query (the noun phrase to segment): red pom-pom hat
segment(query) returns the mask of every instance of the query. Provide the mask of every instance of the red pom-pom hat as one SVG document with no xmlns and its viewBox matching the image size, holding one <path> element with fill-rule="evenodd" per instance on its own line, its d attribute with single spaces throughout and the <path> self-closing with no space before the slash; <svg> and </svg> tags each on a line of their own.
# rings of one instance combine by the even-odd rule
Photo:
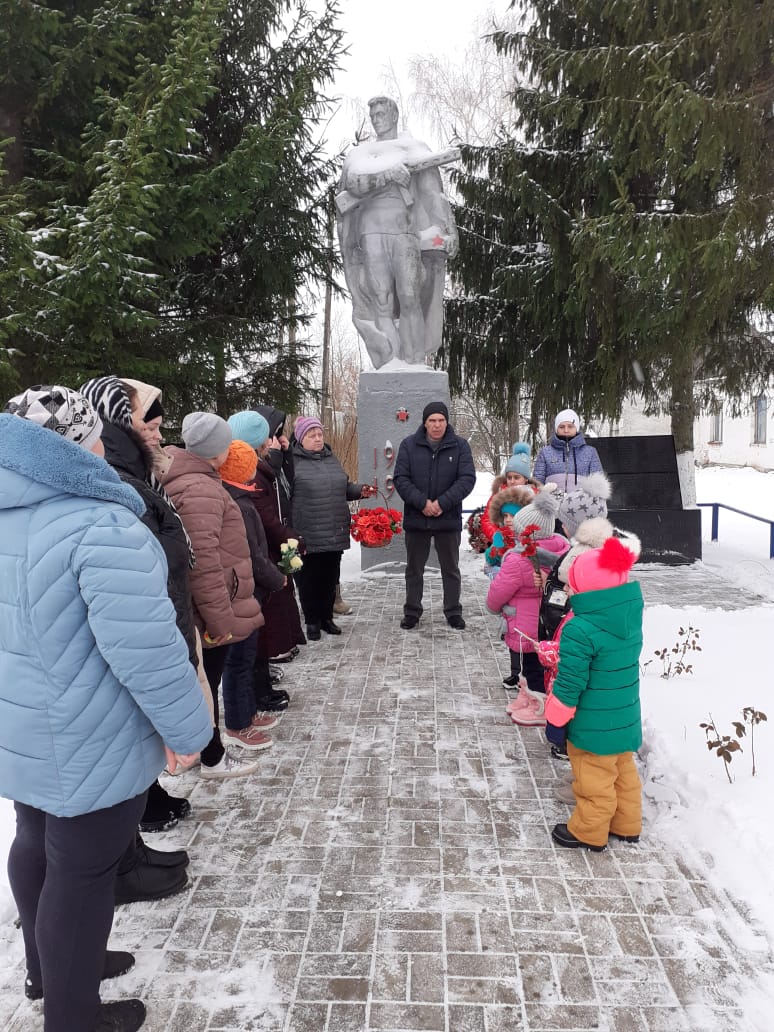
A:
<svg viewBox="0 0 774 1032">
<path fill-rule="evenodd" d="M 620 586 L 628 581 L 628 576 L 637 556 L 617 538 L 609 537 L 600 548 L 590 550 L 580 554 L 571 565 L 568 576 L 568 583 L 575 592 L 602 590 Z"/>
</svg>

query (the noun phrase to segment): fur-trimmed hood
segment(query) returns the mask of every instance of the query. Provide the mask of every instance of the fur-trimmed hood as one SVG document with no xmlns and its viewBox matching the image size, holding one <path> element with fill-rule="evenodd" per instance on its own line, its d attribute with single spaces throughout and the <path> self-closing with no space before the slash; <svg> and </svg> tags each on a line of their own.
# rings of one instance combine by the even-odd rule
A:
<svg viewBox="0 0 774 1032">
<path fill-rule="evenodd" d="M 600 548 L 608 538 L 615 536 L 638 558 L 641 550 L 641 543 L 639 538 L 633 533 L 615 528 L 609 520 L 601 517 L 597 517 L 583 521 L 579 526 L 573 539 L 572 546 L 563 558 L 558 569 L 558 574 L 563 584 L 567 583 L 570 567 L 575 559 L 581 554 L 591 549 Z"/>
<path fill-rule="evenodd" d="M 595 517 L 583 521 L 578 527 L 574 539 L 574 543 L 582 545 L 588 548 L 600 548 L 606 540 L 614 534 L 614 528 L 611 522 L 603 517 Z"/>
<path fill-rule="evenodd" d="M 514 487 L 506 488 L 498 492 L 492 499 L 489 506 L 489 514 L 491 522 L 499 527 L 504 526 L 502 507 L 506 504 L 514 504 L 524 507 L 535 500 L 535 492 L 528 485 L 520 485 Z"/>
</svg>

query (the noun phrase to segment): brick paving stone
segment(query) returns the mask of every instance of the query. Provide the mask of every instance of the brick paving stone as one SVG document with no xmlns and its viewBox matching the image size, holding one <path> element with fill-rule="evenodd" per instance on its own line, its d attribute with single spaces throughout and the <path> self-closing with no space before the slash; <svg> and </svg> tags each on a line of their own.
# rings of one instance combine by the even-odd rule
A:
<svg viewBox="0 0 774 1032">
<path fill-rule="evenodd" d="M 446 1032 L 446 1018 L 444 1006 L 413 1004 L 404 1004 L 375 1002 L 371 1005 L 368 1028 L 382 1032 Z"/>
<path fill-rule="evenodd" d="M 445 967 L 443 953 L 410 954 L 410 963 L 408 989 L 408 997 L 412 1002 L 435 1003 L 444 1003 L 445 997 Z"/>
<path fill-rule="evenodd" d="M 571 812 L 552 792 L 566 766 L 549 758 L 540 729 L 514 728 L 503 710 L 509 695 L 500 684 L 509 659 L 482 604 L 486 589 L 477 558 L 463 554 L 465 633 L 451 631 L 443 620 L 439 578 L 427 577 L 425 614 L 415 632 L 400 631 L 403 579 L 379 576 L 345 585 L 355 613 L 342 619 L 343 636 L 311 644 L 284 671 L 292 706 L 272 733 L 275 743 L 252 777 L 218 784 L 188 772 L 168 784 L 172 793 L 191 797 L 193 815 L 151 845 L 190 849 L 190 888 L 175 899 L 117 908 L 112 945 L 136 951 L 137 966 L 105 989 L 106 999 L 138 994 L 148 1002 L 147 1032 L 533 1032 L 592 1029 L 616 1032 L 746 1031 L 739 1005 L 746 988 L 773 971 L 768 953 L 745 953 L 724 927 L 749 925 L 749 916 L 721 895 L 668 844 L 647 835 L 637 847 L 615 846 L 600 854 L 559 850 L 550 842 L 550 827 Z M 752 592 L 729 591 L 722 579 L 699 565 L 688 568 L 643 567 L 638 573 L 648 603 L 756 606 L 763 603 Z M 35 1032 L 42 1027 L 41 1007 L 22 999 L 23 965 L 20 935 L 0 928 L 0 1027 L 8 1032 Z"/>
</svg>

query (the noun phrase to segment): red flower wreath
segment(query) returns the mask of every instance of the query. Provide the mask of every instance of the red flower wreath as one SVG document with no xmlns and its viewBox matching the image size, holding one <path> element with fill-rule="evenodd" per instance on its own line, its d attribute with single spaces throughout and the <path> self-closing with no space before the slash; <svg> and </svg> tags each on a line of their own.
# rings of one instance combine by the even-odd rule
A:
<svg viewBox="0 0 774 1032">
<path fill-rule="evenodd" d="M 397 510 L 380 507 L 360 509 L 352 516 L 350 532 L 353 539 L 365 547 L 373 548 L 386 546 L 391 541 L 394 534 L 400 534 L 402 530 L 402 514 Z"/>
</svg>

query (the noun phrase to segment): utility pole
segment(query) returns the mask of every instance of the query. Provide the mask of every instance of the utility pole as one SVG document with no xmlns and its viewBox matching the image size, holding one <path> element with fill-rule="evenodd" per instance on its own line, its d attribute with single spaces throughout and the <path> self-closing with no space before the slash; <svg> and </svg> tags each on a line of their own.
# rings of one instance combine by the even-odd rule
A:
<svg viewBox="0 0 774 1032">
<path fill-rule="evenodd" d="M 333 262 L 334 232 L 335 219 L 334 198 L 334 189 L 331 185 L 329 189 L 326 210 L 326 221 L 329 255 L 329 261 L 325 291 L 322 356 L 321 408 L 320 419 L 329 435 L 333 430 L 333 425 L 326 425 L 330 404 L 330 352 Z M 331 424 L 333 421 L 331 412 Z"/>
</svg>

